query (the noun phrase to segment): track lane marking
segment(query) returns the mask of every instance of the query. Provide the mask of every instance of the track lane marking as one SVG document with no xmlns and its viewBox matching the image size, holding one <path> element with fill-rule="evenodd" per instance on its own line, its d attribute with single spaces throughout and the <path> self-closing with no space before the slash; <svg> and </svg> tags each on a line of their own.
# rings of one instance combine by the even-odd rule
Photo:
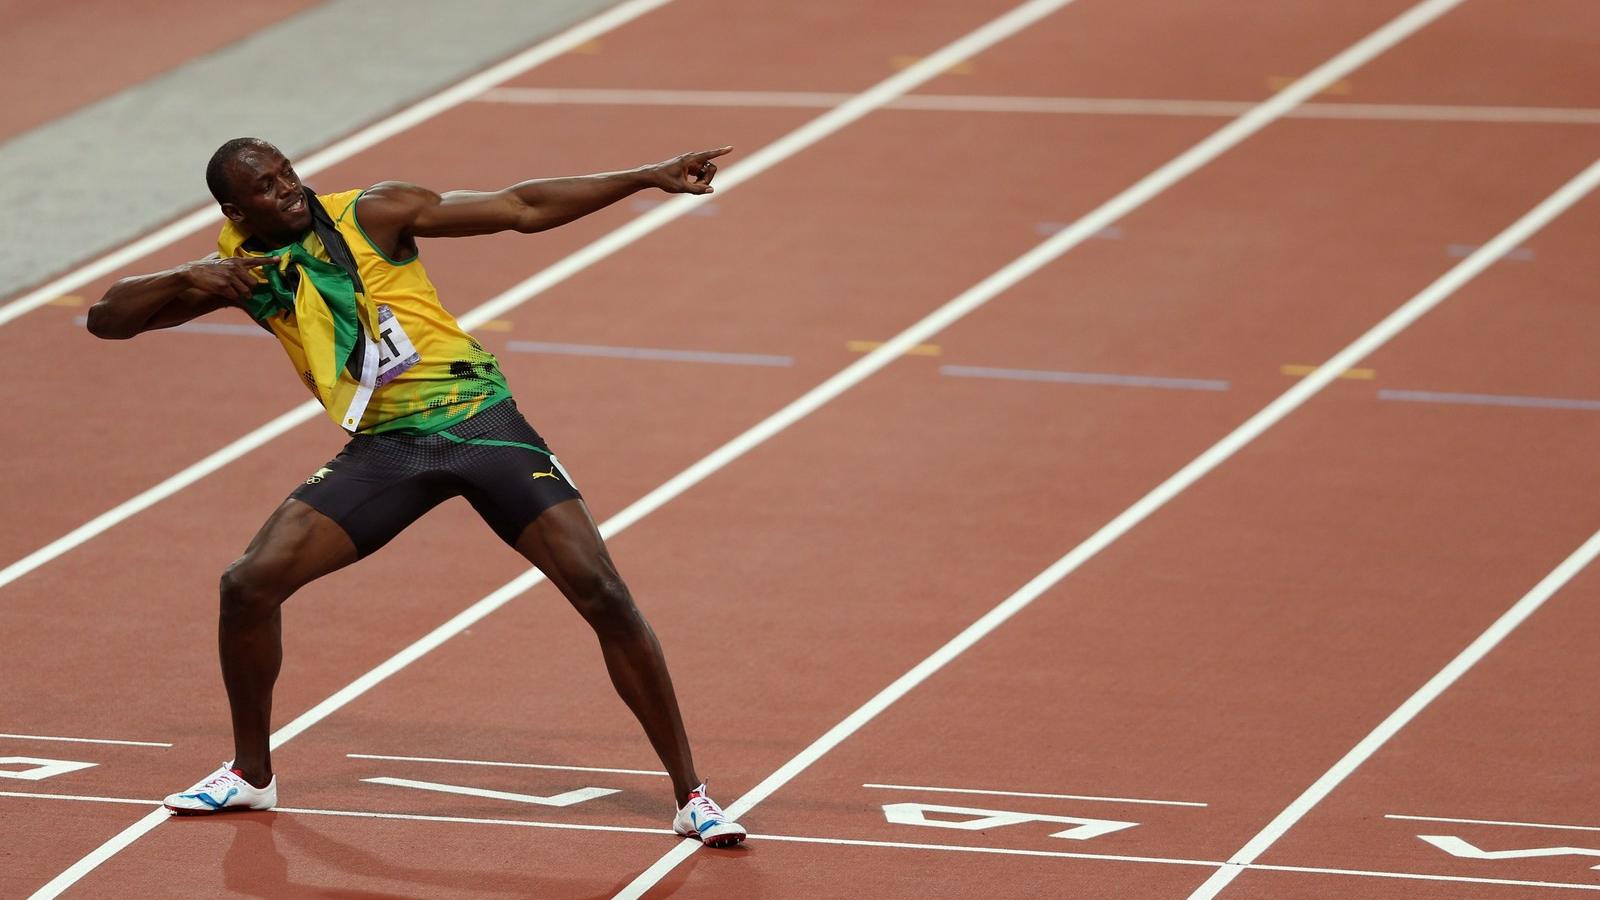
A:
<svg viewBox="0 0 1600 900">
<path fill-rule="evenodd" d="M 0 733 L 0 739 L 27 740 L 49 742 L 62 742 L 164 748 L 170 748 L 174 745 L 170 743 L 121 740 L 49 736 L 18 734 Z"/>
<path fill-rule="evenodd" d="M 1518 821 L 1495 820 L 1392 814 L 1386 814 L 1385 819 L 1443 823 L 1472 824 L 1562 830 L 1600 832 L 1600 826 L 1522 822 Z"/>
<path fill-rule="evenodd" d="M 1235 118 L 1256 105 L 1251 101 L 1223 101 L 1217 100 L 914 94 L 893 101 L 887 108 L 916 111 Z M 496 87 L 472 99 L 476 102 L 528 105 L 595 105 L 724 107 L 770 109 L 783 108 L 827 108 L 847 98 L 847 94 L 828 92 Z M 1518 124 L 1600 124 L 1600 109 L 1588 108 L 1306 102 L 1285 116 L 1289 118 L 1415 122 L 1478 122 Z"/>
<path fill-rule="evenodd" d="M 1600 400 L 1512 395 L 1385 389 L 1380 389 L 1376 397 L 1381 400 L 1442 404 L 1532 408 L 1549 409 L 1600 410 Z"/>
<path fill-rule="evenodd" d="M 158 805 L 163 802 L 159 800 L 149 800 L 95 796 L 13 791 L 0 791 L 0 797 L 5 797 L 23 799 L 40 799 L 108 803 L 117 804 Z"/>
<path fill-rule="evenodd" d="M 1231 389 L 1227 380 L 1182 378 L 1176 377 L 1004 368 L 958 365 L 941 365 L 939 373 L 947 376 L 1077 384 L 1082 385 L 1112 386 L 1221 392 Z"/>
<path fill-rule="evenodd" d="M 1011 848 L 790 835 L 756 834 L 751 837 L 763 841 L 1027 857 L 1035 857 L 1202 867 L 1222 865 L 1219 861 L 1166 857 L 1105 854 Z M 674 834 L 670 829 L 613 825 L 592 825 L 526 820 L 362 811 L 278 807 L 271 814 L 310 815 L 448 824 L 481 825 L 670 836 Z M 1253 865 L 1246 868 L 1291 873 L 1351 876 L 1598 891 L 1600 885 L 1366 870 L 1270 865 Z M 131 805 L 151 805 L 160 801 L 138 799 L 0 791 L 0 797 L 94 802 Z"/>
<path fill-rule="evenodd" d="M 518 54 L 380 120 L 297 163 L 297 169 L 308 178 L 461 104 L 543 63 L 568 52 L 595 37 L 667 4 L 672 0 L 627 0 Z M 169 245 L 207 226 L 222 221 L 217 207 L 209 203 L 167 225 L 0 306 L 0 326 Z"/>
<path fill-rule="evenodd" d="M 920 341 L 910 338 L 920 331 L 935 332 L 1049 261 L 1036 250 L 949 303 L 648 493 L 599 526 L 607 540 L 885 366 Z M 1016 33 L 1075 0 L 1029 0 L 764 147 L 723 171 L 719 189 L 722 194 L 933 78 L 951 61 L 965 58 Z M 274 750 L 545 579 L 537 569 L 531 569 L 475 603 L 273 733 L 269 743 Z M 696 201 L 694 195 L 678 195 L 528 278 L 459 318 L 464 329 L 497 317 L 687 213 Z M 143 817 L 60 873 L 33 896 L 39 900 L 53 898 L 166 820 L 168 812 L 162 807 Z M 320 405 L 309 400 L 202 461 L 210 472 L 322 411 Z M 204 476 L 187 470 L 123 505 L 144 508 Z M 102 531 L 133 513 L 116 516 L 120 506 L 73 532 L 74 536 L 105 519 Z M 0 587 L 25 573 L 20 562 L 0 571 Z M 1045 243 L 1065 247 L 1074 233 L 1070 228 Z M 95 531 L 56 552 L 56 556 L 100 532 Z M 222 456 L 238 446 L 244 448 L 232 456 Z M 65 537 L 44 549 L 63 544 Z"/>
<path fill-rule="evenodd" d="M 512 340 L 505 345 L 509 351 L 541 354 L 656 361 L 683 362 L 766 367 L 792 367 L 795 361 L 793 357 L 781 355 L 646 347 L 581 344 L 576 343 Z"/>
<path fill-rule="evenodd" d="M 1208 807 L 1206 803 L 1197 802 L 1064 794 L 1009 791 L 943 787 L 900 785 L 877 783 L 866 783 L 861 786 L 865 788 L 909 791 L 1049 799 L 1057 799 L 1189 807 Z"/>
<path fill-rule="evenodd" d="M 1571 195 L 1570 204 L 1580 196 L 1569 189 L 1600 168 L 1598 162 L 1545 203 L 1462 262 L 1164 482 L 895 681 L 889 684 L 725 809 L 732 819 L 741 817 L 922 682 L 1031 603 L 1044 592 L 1318 392 L 1503 253 L 1508 252 L 1506 237 L 1558 197 Z M 1424 0 L 1198 143 L 953 300 L 856 364 L 862 366 L 928 339 L 953 322 L 1115 222 L 1279 118 L 1332 81 L 1337 80 L 1463 2 L 1459 0 Z M 619 900 L 636 900 L 703 845 L 684 843 L 665 854 L 618 893 Z M 1458 273 L 1470 273 L 1442 291 Z"/>
<path fill-rule="evenodd" d="M 1258 864 L 1252 864 L 1242 868 L 1254 870 L 1292 873 L 1374 877 L 1378 878 L 1511 886 L 1520 886 L 1587 891 L 1600 891 L 1600 885 L 1575 883 L 1428 874 L 1318 867 Z"/>
<path fill-rule="evenodd" d="M 546 764 L 421 757 L 346 753 L 346 758 L 357 759 L 437 763 L 476 766 L 520 768 L 611 774 L 622 774 L 666 777 L 668 773 L 662 771 Z"/>
<path fill-rule="evenodd" d="M 1466 673 L 1600 553 L 1600 531 L 1596 532 L 1558 565 L 1445 666 L 1377 726 L 1241 848 L 1210 879 L 1192 894 L 1190 900 L 1210 900 L 1236 878 L 1242 864 L 1251 864 L 1425 708 Z M 1587 183 L 1582 193 L 1592 190 L 1600 179 L 1600 162 L 1596 162 L 1554 196 L 1570 193 L 1575 183 Z M 1522 225 L 1551 202 L 1547 201 L 1517 224 Z M 1501 239 L 1510 234 L 1510 228 L 1494 241 L 1506 247 Z M 1549 213 L 1545 220 L 1553 218 L 1557 211 Z"/>
</svg>

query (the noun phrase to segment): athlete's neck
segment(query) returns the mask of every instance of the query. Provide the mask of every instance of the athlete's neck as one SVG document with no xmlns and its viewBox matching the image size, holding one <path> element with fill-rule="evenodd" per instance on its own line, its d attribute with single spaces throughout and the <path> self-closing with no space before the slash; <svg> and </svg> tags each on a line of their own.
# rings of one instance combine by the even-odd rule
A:
<svg viewBox="0 0 1600 900">
<path fill-rule="evenodd" d="M 297 234 L 277 234 L 273 235 L 261 234 L 252 234 L 250 240 L 252 244 L 264 251 L 274 251 L 290 245 L 301 242 L 312 229 L 307 229 Z"/>
</svg>

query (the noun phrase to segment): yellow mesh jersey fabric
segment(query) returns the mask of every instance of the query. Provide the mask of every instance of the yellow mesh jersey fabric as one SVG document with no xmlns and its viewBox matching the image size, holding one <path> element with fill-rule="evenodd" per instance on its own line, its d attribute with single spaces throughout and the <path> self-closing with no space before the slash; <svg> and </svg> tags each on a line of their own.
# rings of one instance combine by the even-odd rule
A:
<svg viewBox="0 0 1600 900">
<path fill-rule="evenodd" d="M 276 336 L 303 382 L 339 425 L 358 433 L 436 433 L 511 395 L 495 357 L 460 327 L 441 303 L 419 257 L 397 262 L 387 259 L 363 233 L 356 215 L 356 202 L 364 191 L 354 190 L 317 196 L 350 248 L 365 288 L 365 305 L 359 310 L 366 341 L 376 332 L 381 340 L 388 323 L 397 324 L 416 351 L 417 362 L 373 390 L 358 424 L 344 417 L 360 385 L 345 368 L 333 378 L 322 358 L 332 350 L 332 325 L 326 308 L 303 296 L 306 278 L 296 299 L 296 311 L 255 307 L 250 313 Z M 223 227 L 217 245 L 222 256 L 256 255 L 242 247 L 247 237 L 231 221 Z M 314 233 L 308 233 L 299 245 L 320 260 L 329 257 Z M 374 328 L 381 307 L 393 315 Z M 392 349 L 397 343 L 392 334 L 386 349 Z"/>
</svg>

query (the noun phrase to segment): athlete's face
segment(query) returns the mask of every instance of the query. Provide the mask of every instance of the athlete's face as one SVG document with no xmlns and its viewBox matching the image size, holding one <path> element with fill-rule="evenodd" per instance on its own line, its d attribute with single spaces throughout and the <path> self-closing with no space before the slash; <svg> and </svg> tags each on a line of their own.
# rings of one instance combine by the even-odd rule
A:
<svg viewBox="0 0 1600 900">
<path fill-rule="evenodd" d="M 302 185 L 290 162 L 273 148 L 246 149 L 229 168 L 233 199 L 220 205 L 223 213 L 251 234 L 271 242 L 287 243 L 297 239 L 311 227 L 312 217 L 305 200 Z"/>
</svg>

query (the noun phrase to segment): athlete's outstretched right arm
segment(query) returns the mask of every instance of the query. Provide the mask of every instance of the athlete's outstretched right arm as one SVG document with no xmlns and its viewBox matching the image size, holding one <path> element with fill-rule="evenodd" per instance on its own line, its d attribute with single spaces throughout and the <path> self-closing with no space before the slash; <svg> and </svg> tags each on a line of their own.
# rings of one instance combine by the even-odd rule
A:
<svg viewBox="0 0 1600 900">
<path fill-rule="evenodd" d="M 252 270 L 257 267 L 278 262 L 274 256 L 222 259 L 212 256 L 154 274 L 125 278 L 112 285 L 101 299 L 89 309 L 87 327 L 92 334 L 103 339 L 126 339 L 147 331 L 175 326 L 227 306 L 238 305 L 248 298 L 257 281 Z"/>
</svg>

